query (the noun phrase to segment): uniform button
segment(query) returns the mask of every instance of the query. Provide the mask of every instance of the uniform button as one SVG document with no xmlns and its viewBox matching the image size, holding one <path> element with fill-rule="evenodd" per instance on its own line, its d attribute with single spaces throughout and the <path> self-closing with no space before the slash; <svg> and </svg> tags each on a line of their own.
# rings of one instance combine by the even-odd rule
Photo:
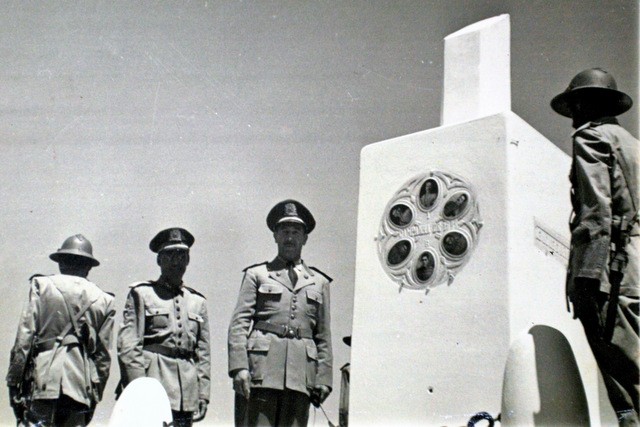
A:
<svg viewBox="0 0 640 427">
<path fill-rule="evenodd" d="M 291 308 L 293 312 L 294 311 L 297 309 L 295 305 L 294 304 Z"/>
<path fill-rule="evenodd" d="M 292 300 L 294 303 L 297 302 L 297 297 L 294 296 L 292 299 Z"/>
<path fill-rule="evenodd" d="M 180 306 L 176 307 L 176 309 L 179 313 L 180 310 L 180 307 L 178 307 Z"/>
<path fill-rule="evenodd" d="M 295 314 L 292 313 L 290 316 L 292 320 L 293 319 L 295 318 Z"/>
<path fill-rule="evenodd" d="M 177 319 L 178 320 L 180 320 L 180 316 L 178 314 Z"/>
<path fill-rule="evenodd" d="M 277 272 L 276 275 L 277 276 L 279 277 L 281 274 L 280 272 Z"/>
<path fill-rule="evenodd" d="M 179 339 L 180 338 L 182 337 L 182 333 L 181 331 L 178 335 Z"/>
<path fill-rule="evenodd" d="M 179 342 L 178 340 L 177 346 L 179 347 L 181 344 L 180 340 Z"/>
<path fill-rule="evenodd" d="M 304 277 L 306 279 L 310 278 L 309 277 L 309 276 L 305 274 Z"/>
<path fill-rule="evenodd" d="M 178 323 L 177 327 L 178 325 L 178 328 L 181 328 L 181 323 Z"/>
</svg>

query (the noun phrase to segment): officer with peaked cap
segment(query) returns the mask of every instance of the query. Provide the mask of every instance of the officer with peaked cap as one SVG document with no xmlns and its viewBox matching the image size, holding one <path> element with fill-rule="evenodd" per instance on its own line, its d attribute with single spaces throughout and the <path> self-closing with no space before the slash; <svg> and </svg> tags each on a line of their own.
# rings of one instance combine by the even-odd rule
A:
<svg viewBox="0 0 640 427">
<path fill-rule="evenodd" d="M 638 140 L 620 126 L 615 117 L 632 108 L 632 99 L 618 89 L 612 74 L 598 68 L 584 70 L 574 77 L 565 91 L 553 98 L 550 105 L 556 112 L 573 120 L 573 161 L 570 174 L 572 189 L 571 249 L 567 281 L 567 297 L 573 303 L 574 314 L 582 323 L 588 340 L 604 379 L 611 403 L 617 414 L 620 425 L 638 425 L 639 385 L 638 351 L 639 347 L 639 284 L 640 228 L 638 222 Z"/>
<path fill-rule="evenodd" d="M 157 254 L 157 262 L 161 270 L 159 280 L 133 283 L 126 301 L 123 317 L 123 322 L 118 335 L 118 355 L 121 373 L 121 387 L 140 377 L 156 378 L 165 388 L 171 404 L 174 426 L 189 426 L 205 417 L 210 396 L 210 349 L 208 315 L 205 297 L 183 283 L 183 276 L 189 263 L 189 251 L 194 242 L 194 237 L 184 228 L 169 228 L 158 233 L 150 242 L 149 248 Z"/>
<path fill-rule="evenodd" d="M 245 269 L 237 304 L 230 323 L 228 335 L 229 371 L 235 392 L 235 425 L 252 426 L 307 426 L 310 402 L 318 407 L 330 393 L 332 385 L 332 353 L 330 323 L 330 278 L 316 268 L 308 266 L 301 258 L 301 250 L 316 225 L 313 216 L 305 206 L 294 200 L 284 200 L 274 206 L 267 216 L 267 225 L 272 232 L 279 252 L 272 261 L 254 265 Z"/>
<path fill-rule="evenodd" d="M 10 364 L 7 376 L 10 398 L 19 425 L 66 426 L 83 426 L 89 423 L 97 404 L 100 400 L 109 375 L 111 342 L 114 319 L 113 295 L 105 292 L 87 279 L 89 271 L 100 263 L 93 255 L 92 245 L 83 235 L 77 234 L 66 239 L 60 248 L 49 257 L 59 265 L 60 274 L 46 276 L 36 275 L 31 277 L 29 297 L 22 312 L 14 345 L 11 351 Z"/>
</svg>

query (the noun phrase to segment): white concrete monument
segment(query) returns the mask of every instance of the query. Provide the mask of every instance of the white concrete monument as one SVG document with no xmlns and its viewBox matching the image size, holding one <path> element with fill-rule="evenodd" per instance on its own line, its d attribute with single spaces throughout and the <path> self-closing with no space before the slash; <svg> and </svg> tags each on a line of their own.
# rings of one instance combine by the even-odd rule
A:
<svg viewBox="0 0 640 427">
<path fill-rule="evenodd" d="M 477 413 L 486 412 L 495 418 L 500 412 L 502 425 L 600 425 L 596 366 L 579 323 L 566 311 L 565 278 L 568 253 L 569 183 L 570 158 L 510 110 L 509 15 L 502 15 L 469 26 L 445 38 L 445 69 L 442 126 L 370 145 L 362 149 L 351 369 L 350 426 L 388 425 L 463 426 Z"/>
</svg>

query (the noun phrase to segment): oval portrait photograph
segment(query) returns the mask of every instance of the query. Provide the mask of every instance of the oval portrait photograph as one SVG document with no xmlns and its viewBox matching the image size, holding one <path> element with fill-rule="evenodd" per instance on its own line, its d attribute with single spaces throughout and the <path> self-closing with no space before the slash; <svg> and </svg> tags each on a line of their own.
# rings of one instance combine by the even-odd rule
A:
<svg viewBox="0 0 640 427">
<path fill-rule="evenodd" d="M 395 266 L 400 264 L 407 259 L 411 251 L 411 243 L 407 240 L 402 240 L 393 245 L 393 247 L 389 251 L 387 258 L 387 261 L 390 266 Z"/>
</svg>

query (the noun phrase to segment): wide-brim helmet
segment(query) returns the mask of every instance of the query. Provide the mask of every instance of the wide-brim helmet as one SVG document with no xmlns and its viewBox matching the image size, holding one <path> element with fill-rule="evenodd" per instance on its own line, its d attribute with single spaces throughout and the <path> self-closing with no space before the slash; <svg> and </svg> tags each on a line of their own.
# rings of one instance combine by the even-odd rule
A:
<svg viewBox="0 0 640 427">
<path fill-rule="evenodd" d="M 629 95 L 618 90 L 616 82 L 613 76 L 606 71 L 599 68 L 593 68 L 582 71 L 573 78 L 565 91 L 559 94 L 552 99 L 551 104 L 552 109 L 561 115 L 571 118 L 573 114 L 572 107 L 577 100 L 586 100 L 600 105 L 602 111 L 611 116 L 616 116 L 625 112 L 631 108 L 633 102 Z"/>
<path fill-rule="evenodd" d="M 93 255 L 92 246 L 89 240 L 85 238 L 82 234 L 77 234 L 66 239 L 58 250 L 50 255 L 50 259 L 56 262 L 59 262 L 65 258 L 71 256 L 84 258 L 94 267 L 100 264 L 98 260 Z"/>
</svg>

